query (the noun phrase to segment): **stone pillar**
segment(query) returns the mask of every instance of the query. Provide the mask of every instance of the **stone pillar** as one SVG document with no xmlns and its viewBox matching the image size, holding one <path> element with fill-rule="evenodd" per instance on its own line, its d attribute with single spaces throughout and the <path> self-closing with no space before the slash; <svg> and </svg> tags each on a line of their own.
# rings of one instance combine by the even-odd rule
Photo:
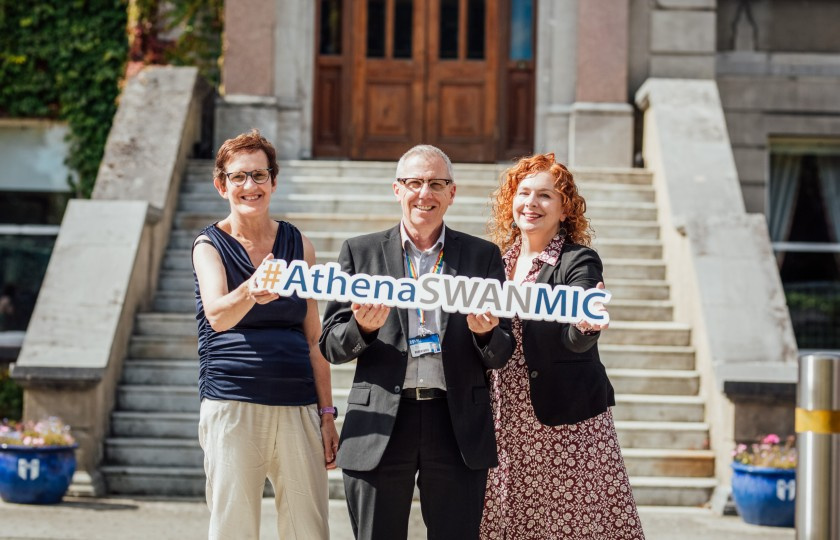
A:
<svg viewBox="0 0 840 540">
<path fill-rule="evenodd" d="M 628 0 L 585 0 L 578 5 L 577 30 L 575 102 L 572 107 L 569 131 L 569 163 L 574 166 L 632 167 L 633 129 L 633 108 L 628 103 L 628 83 L 629 11 Z"/>
<path fill-rule="evenodd" d="M 535 152 L 553 151 L 560 161 L 575 166 L 628 167 L 632 165 L 633 125 L 632 106 L 628 104 L 628 81 L 629 13 L 628 0 L 540 0 L 537 33 L 536 119 Z"/>
<path fill-rule="evenodd" d="M 567 163 L 569 159 L 569 127 L 572 105 L 575 101 L 577 32 L 576 19 L 578 7 L 578 0 L 539 0 L 537 12 L 539 16 L 536 21 L 537 27 L 536 86 L 535 152 L 554 152 L 559 161 Z"/>
<path fill-rule="evenodd" d="M 225 139 L 256 127 L 276 146 L 279 158 L 290 159 L 311 156 L 311 132 L 314 51 L 315 3 L 308 0 L 286 0 L 271 2 L 256 0 L 228 0 L 225 5 L 226 28 L 225 33 L 223 79 L 223 94 L 217 104 L 214 143 L 217 148 Z"/>
</svg>

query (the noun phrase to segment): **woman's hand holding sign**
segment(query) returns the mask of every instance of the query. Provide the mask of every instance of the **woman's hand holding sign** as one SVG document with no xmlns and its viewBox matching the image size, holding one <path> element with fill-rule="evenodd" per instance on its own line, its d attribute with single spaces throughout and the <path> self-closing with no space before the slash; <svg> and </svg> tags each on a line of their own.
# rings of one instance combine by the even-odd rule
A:
<svg viewBox="0 0 840 540">
<path fill-rule="evenodd" d="M 593 334 L 609 328 L 609 322 L 602 325 L 589 322 L 585 320 L 582 320 L 574 326 L 582 333 Z M 595 302 L 593 305 L 595 312 L 607 312 L 602 302 Z M 597 289 L 605 289 L 605 286 L 603 282 L 599 282 L 596 286 Z"/>
<path fill-rule="evenodd" d="M 381 304 L 363 304 L 353 303 L 351 307 L 354 317 L 360 329 L 366 334 L 370 334 L 376 331 L 384 325 L 390 312 L 391 307 Z"/>
<path fill-rule="evenodd" d="M 254 273 L 248 283 L 248 296 L 258 304 L 266 304 L 279 298 L 279 294 L 265 287 L 260 278 L 264 272 L 261 272 L 263 262 L 274 260 L 273 254 L 269 253 L 264 258 L 261 264 Z"/>
</svg>

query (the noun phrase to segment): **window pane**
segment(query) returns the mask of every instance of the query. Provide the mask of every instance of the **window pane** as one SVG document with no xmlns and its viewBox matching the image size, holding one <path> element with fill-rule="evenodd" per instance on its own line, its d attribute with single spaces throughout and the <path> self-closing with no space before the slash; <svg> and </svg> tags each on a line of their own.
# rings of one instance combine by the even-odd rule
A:
<svg viewBox="0 0 840 540">
<path fill-rule="evenodd" d="M 529 61 L 533 60 L 533 0 L 513 0 L 511 6 L 511 31 L 509 55 L 511 60 L 518 61 Z"/>
<path fill-rule="evenodd" d="M 485 0 L 469 0 L 468 7 L 468 29 L 467 58 L 472 59 L 483 59 L 485 56 Z"/>
<path fill-rule="evenodd" d="M 372 58 L 384 58 L 385 54 L 385 0 L 368 0 L 367 49 L 367 57 Z"/>
<path fill-rule="evenodd" d="M 319 50 L 322 55 L 341 55 L 341 29 L 342 23 L 341 0 L 322 0 L 321 5 L 320 38 L 320 45 Z"/>
<path fill-rule="evenodd" d="M 819 280 L 784 283 L 785 294 L 798 347 L 802 349 L 833 349 L 840 350 L 840 282 L 835 273 L 835 280 Z M 796 260 L 796 264 L 818 264 L 827 265 L 836 271 L 836 260 L 840 255 L 828 253 L 785 253 L 785 263 L 790 259 Z"/>
<path fill-rule="evenodd" d="M 453 59 L 458 57 L 458 32 L 459 10 L 459 0 L 440 0 L 440 40 L 439 57 L 443 59 Z"/>
<path fill-rule="evenodd" d="M 0 331 L 25 330 L 29 322 L 56 238 L 51 236 L 0 235 Z"/>
<path fill-rule="evenodd" d="M 396 0 L 395 5 L 395 18 L 393 42 L 394 44 L 394 58 L 412 58 L 412 33 L 413 0 Z"/>
</svg>

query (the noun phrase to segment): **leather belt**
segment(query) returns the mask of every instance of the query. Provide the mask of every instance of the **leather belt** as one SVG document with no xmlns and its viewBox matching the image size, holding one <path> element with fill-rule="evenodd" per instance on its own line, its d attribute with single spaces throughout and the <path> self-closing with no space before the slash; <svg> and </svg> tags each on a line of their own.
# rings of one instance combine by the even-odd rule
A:
<svg viewBox="0 0 840 540">
<path fill-rule="evenodd" d="M 406 388 L 401 391 L 401 395 L 403 398 L 415 400 L 428 400 L 446 397 L 446 391 L 436 388 Z"/>
</svg>

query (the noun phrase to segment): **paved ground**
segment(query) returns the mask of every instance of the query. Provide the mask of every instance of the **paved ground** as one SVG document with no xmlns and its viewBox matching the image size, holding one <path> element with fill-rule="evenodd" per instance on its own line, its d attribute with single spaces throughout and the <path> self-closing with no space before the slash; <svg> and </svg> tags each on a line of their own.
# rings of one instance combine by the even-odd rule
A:
<svg viewBox="0 0 840 540">
<path fill-rule="evenodd" d="M 0 540 L 200 540 L 206 538 L 208 513 L 204 502 L 175 500 L 164 501 L 112 498 L 94 499 L 68 498 L 58 505 L 50 506 L 19 505 L 0 502 Z M 640 512 L 647 540 L 758 540 L 795 539 L 794 529 L 767 528 L 745 524 L 736 516 L 719 517 L 704 509 L 681 509 L 642 507 Z M 332 540 L 351 540 L 352 536 L 343 502 L 330 502 Z M 263 522 L 261 539 L 277 539 L 272 500 L 265 500 L 263 504 Z M 419 511 L 412 513 L 411 540 L 425 539 Z"/>
</svg>

